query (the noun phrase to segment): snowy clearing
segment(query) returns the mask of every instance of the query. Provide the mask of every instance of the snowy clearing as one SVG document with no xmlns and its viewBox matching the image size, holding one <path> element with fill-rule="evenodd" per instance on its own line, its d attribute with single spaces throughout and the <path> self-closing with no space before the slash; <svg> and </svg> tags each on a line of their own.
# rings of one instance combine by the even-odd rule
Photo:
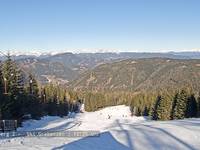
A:
<svg viewBox="0 0 200 150">
<path fill-rule="evenodd" d="M 129 107 L 123 106 L 113 106 L 115 107 L 110 107 L 94 112 L 85 112 L 77 115 L 73 118 L 68 118 L 52 117 L 48 116 L 44 117 L 40 120 L 30 120 L 23 123 L 23 127 L 18 129 L 18 131 L 32 131 L 36 130 L 53 131 L 82 131 L 97 130 L 101 132 L 99 137 L 76 137 L 72 138 L 68 137 L 18 137 L 14 138 L 0 139 L 0 149 L 14 149 L 24 150 L 31 149 L 51 149 L 56 150 L 61 149 L 72 150 L 123 150 L 136 149 L 140 150 L 159 149 L 179 149 L 183 150 L 192 149 L 200 149 L 200 119 L 189 119 L 173 121 L 151 121 L 146 118 L 142 117 L 131 117 L 130 114 Z"/>
</svg>

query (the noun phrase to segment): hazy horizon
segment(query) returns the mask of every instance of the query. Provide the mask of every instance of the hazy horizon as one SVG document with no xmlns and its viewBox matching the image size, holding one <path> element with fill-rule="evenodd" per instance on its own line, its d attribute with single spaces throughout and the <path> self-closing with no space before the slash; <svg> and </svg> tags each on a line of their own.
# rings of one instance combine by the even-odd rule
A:
<svg viewBox="0 0 200 150">
<path fill-rule="evenodd" d="M 0 50 L 0 55 L 7 55 L 5 54 L 10 53 L 12 55 L 35 55 L 37 56 L 42 55 L 46 55 L 50 54 L 53 55 L 65 53 L 71 53 L 75 54 L 88 53 L 94 53 L 92 54 L 99 53 L 185 53 L 183 52 L 189 53 L 191 52 L 196 53 L 200 53 L 200 50 L 191 50 L 175 51 L 171 50 L 173 51 L 109 51 L 99 50 L 98 52 L 98 48 L 96 51 L 83 51 L 79 50 L 73 51 L 66 50 L 66 51 L 37 51 L 38 50 L 32 51 L 20 51 L 15 50 L 11 51 L 13 50 L 4 51 Z"/>
</svg>

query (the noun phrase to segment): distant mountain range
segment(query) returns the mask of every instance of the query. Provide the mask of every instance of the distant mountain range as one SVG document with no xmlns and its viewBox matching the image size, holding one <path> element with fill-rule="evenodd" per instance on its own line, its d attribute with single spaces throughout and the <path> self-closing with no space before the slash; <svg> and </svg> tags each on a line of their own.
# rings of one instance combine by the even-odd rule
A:
<svg viewBox="0 0 200 150">
<path fill-rule="evenodd" d="M 27 58 L 37 58 L 41 59 L 49 57 L 58 55 L 62 55 L 71 54 L 79 56 L 83 56 L 83 57 L 91 55 L 91 56 L 100 55 L 103 57 L 108 56 L 116 57 L 141 58 L 162 57 L 166 58 L 166 57 L 170 58 L 181 59 L 200 59 L 200 51 L 190 51 L 178 52 L 174 52 L 172 51 L 163 53 L 149 52 L 110 52 L 105 52 L 87 53 L 81 53 L 61 52 L 53 52 L 55 51 L 49 52 L 44 52 L 34 51 L 30 52 L 12 51 L 14 52 L 10 52 L 10 53 L 16 61 L 17 60 Z M 4 60 L 5 58 L 5 53 L 3 54 L 0 50 L 0 60 Z"/>
<path fill-rule="evenodd" d="M 142 53 L 132 52 L 110 53 L 81 53 L 77 54 L 69 53 L 61 53 L 55 54 L 54 52 L 48 53 L 40 53 L 34 52 L 30 54 L 16 53 L 15 52 L 12 56 L 24 71 L 29 72 L 35 75 L 38 80 L 43 84 L 50 82 L 61 84 L 68 85 L 68 83 L 82 76 L 82 74 L 102 64 L 114 62 L 129 59 L 155 58 L 159 58 L 180 59 L 200 59 L 200 52 L 179 52 L 157 53 Z M 0 55 L 0 60 L 4 60 L 6 56 Z"/>
<path fill-rule="evenodd" d="M 114 62 L 100 65 L 91 70 L 87 71 L 78 78 L 70 83 L 70 87 L 76 90 L 83 90 L 102 91 L 100 90 L 109 91 L 107 90 L 116 91 L 148 91 L 157 91 L 163 89 L 174 89 L 192 87 L 196 91 L 200 91 L 200 59 L 181 60 L 181 59 L 156 58 L 144 58 L 142 59 L 131 59 Z"/>
</svg>

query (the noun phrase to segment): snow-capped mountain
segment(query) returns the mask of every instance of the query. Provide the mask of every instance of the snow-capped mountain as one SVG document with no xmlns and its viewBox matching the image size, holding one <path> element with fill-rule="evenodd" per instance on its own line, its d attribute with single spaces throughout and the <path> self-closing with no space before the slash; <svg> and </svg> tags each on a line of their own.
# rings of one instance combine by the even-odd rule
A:
<svg viewBox="0 0 200 150">
<path fill-rule="evenodd" d="M 44 55 L 49 56 L 55 55 L 60 53 L 61 52 L 52 51 L 48 52 L 34 51 L 24 51 L 26 52 L 20 51 L 10 51 L 10 54 L 14 56 L 37 56 L 35 57 L 46 56 Z"/>
</svg>

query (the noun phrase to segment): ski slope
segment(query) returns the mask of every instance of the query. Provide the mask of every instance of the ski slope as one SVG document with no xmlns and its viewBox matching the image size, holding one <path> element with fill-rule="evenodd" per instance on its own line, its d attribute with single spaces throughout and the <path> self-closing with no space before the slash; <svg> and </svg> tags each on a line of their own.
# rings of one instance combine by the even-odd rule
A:
<svg viewBox="0 0 200 150">
<path fill-rule="evenodd" d="M 65 118 L 45 116 L 40 120 L 30 120 L 23 123 L 23 127 L 19 128 L 18 127 L 18 131 L 32 131 L 36 130 L 49 131 L 85 131 L 96 130 L 100 131 L 100 137 L 20 137 L 12 138 L 0 139 L 0 148 L 5 150 L 10 149 L 16 150 L 39 149 L 56 150 L 60 149 L 71 150 L 127 150 L 132 149 L 137 150 L 162 149 L 166 150 L 170 149 L 179 149 L 183 150 L 196 149 L 200 149 L 200 119 L 190 119 L 171 121 L 152 121 L 147 118 L 141 117 L 131 117 L 130 114 L 129 107 L 128 107 L 122 105 L 120 106 L 109 107 L 95 112 L 86 112 L 74 115 L 76 116 L 72 118 L 63 117 Z"/>
</svg>

